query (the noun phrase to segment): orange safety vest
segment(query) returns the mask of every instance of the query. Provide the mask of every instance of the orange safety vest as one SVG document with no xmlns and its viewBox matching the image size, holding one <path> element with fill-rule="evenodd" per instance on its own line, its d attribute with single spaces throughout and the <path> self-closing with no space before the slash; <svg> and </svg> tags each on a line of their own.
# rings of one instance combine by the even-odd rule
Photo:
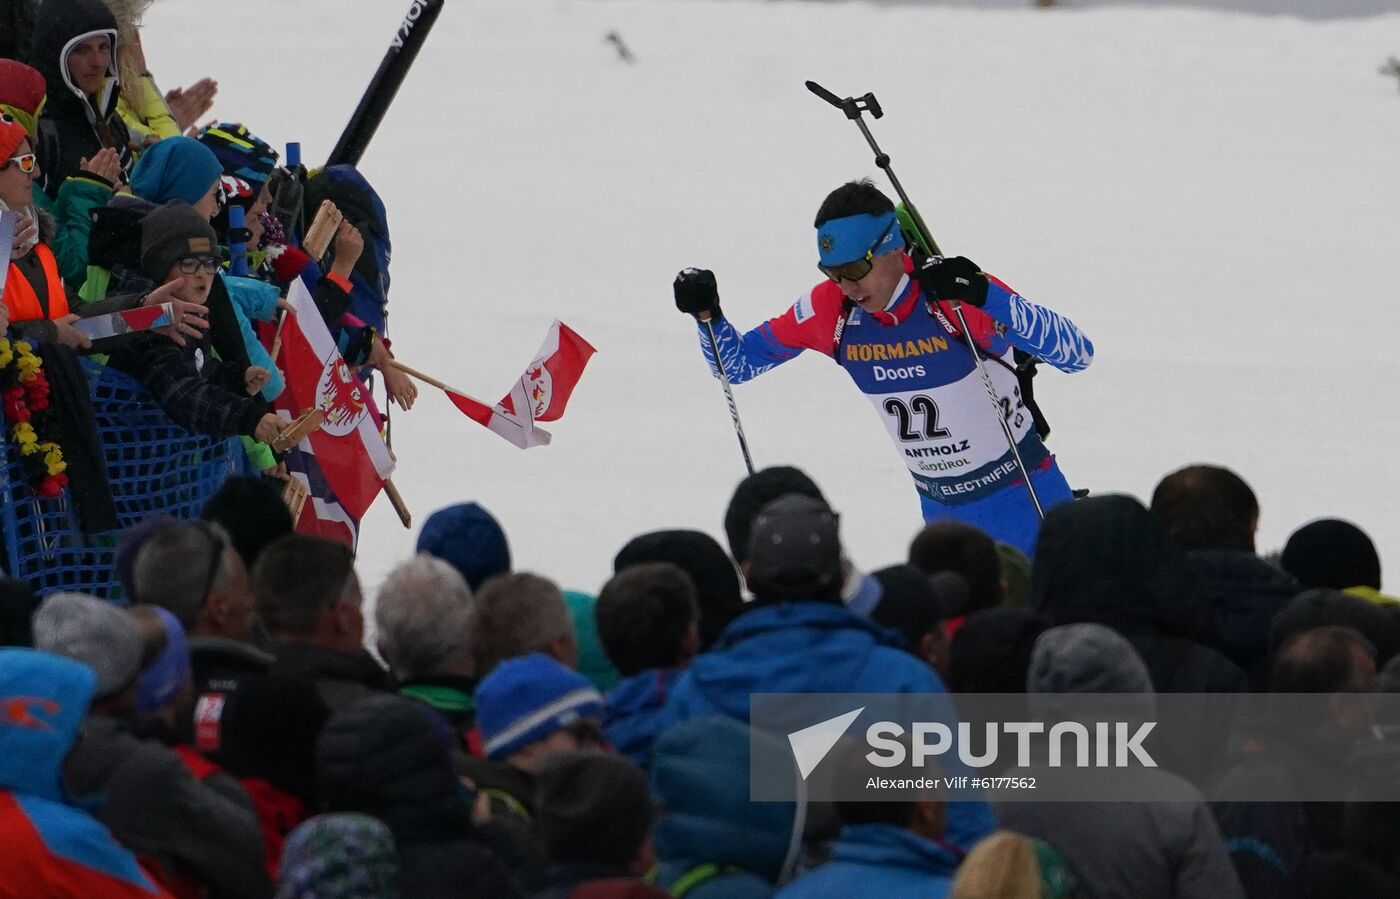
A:
<svg viewBox="0 0 1400 899">
<path fill-rule="evenodd" d="M 47 314 L 33 286 L 17 264 L 11 262 L 5 285 L 3 298 L 11 323 L 45 319 L 53 320 L 68 315 L 70 311 L 55 257 L 46 244 L 38 243 L 33 250 L 41 264 L 44 276 L 47 300 Z"/>
</svg>

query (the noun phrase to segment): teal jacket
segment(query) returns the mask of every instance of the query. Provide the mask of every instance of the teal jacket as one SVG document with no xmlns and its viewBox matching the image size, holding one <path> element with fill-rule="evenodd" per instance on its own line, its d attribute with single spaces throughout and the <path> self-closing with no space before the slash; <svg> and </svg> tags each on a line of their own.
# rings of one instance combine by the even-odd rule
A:
<svg viewBox="0 0 1400 899">
<path fill-rule="evenodd" d="M 75 286 L 81 285 L 87 274 L 89 237 L 92 227 L 91 210 L 106 205 L 113 195 L 113 187 L 101 177 L 87 173 L 68 177 L 61 185 L 56 199 L 52 199 L 35 183 L 32 189 L 33 201 L 36 207 L 52 216 L 55 223 L 55 234 L 47 243 L 55 255 L 60 275 L 65 283 Z"/>
</svg>

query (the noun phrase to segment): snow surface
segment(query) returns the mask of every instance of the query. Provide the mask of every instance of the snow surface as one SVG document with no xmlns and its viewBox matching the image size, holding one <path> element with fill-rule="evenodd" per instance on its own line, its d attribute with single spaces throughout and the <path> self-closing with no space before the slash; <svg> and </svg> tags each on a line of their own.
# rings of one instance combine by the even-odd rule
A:
<svg viewBox="0 0 1400 899">
<path fill-rule="evenodd" d="M 723 539 L 722 512 L 744 469 L 722 395 L 700 358 L 693 327 L 671 307 L 670 280 L 685 265 L 714 268 L 728 316 L 745 328 L 781 311 L 818 279 L 810 220 L 825 193 L 849 178 L 880 175 L 854 126 L 802 88 L 812 78 L 843 95 L 875 91 L 887 115 L 871 126 L 946 251 L 967 255 L 1032 298 L 1072 317 L 1095 341 L 1098 359 L 1083 375 L 1042 374 L 1036 392 L 1056 431 L 1050 441 L 1073 485 L 1148 497 L 1161 475 L 1190 462 L 1224 463 L 1246 476 L 1262 499 L 1260 549 L 1276 548 L 1302 522 L 1330 514 L 1355 520 L 1374 536 L 1393 572 L 1400 561 L 1397 382 L 1400 93 L 1376 68 L 1400 47 L 1400 11 L 1377 2 L 1269 4 L 1294 16 L 1155 5 L 1048 10 L 858 3 L 614 0 L 450 0 L 361 167 L 388 201 L 394 245 L 390 333 L 400 359 L 491 402 L 506 391 L 557 316 L 599 348 L 549 446 L 522 452 L 465 418 L 429 387 L 410 414 L 393 414 L 398 485 L 417 519 L 410 533 L 381 499 L 364 522 L 359 567 L 368 589 L 412 550 L 417 524 L 443 504 L 476 498 L 504 522 L 518 568 L 540 571 L 571 587 L 595 591 L 611 573 L 611 557 L 633 535 L 656 528 L 697 527 Z M 211 74 L 221 81 L 215 115 L 242 120 L 275 144 L 301 139 L 309 163 L 328 153 L 403 15 L 407 0 L 244 0 L 235 26 L 216 0 L 158 3 L 147 13 L 144 46 L 165 88 Z M 869 405 L 837 367 L 810 353 L 735 391 L 757 464 L 796 464 L 812 474 L 840 512 L 851 558 L 868 569 L 901 560 L 921 521 L 910 480 Z M 603 37 L 616 28 L 638 60 L 626 65 Z"/>
</svg>

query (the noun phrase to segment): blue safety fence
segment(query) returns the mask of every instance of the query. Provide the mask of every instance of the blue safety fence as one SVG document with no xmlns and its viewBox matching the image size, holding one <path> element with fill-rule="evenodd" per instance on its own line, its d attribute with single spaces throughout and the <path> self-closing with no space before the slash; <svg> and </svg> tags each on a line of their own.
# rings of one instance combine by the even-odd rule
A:
<svg viewBox="0 0 1400 899">
<path fill-rule="evenodd" d="M 121 529 L 159 512 L 182 519 L 195 518 L 204 504 L 229 475 L 240 473 L 244 458 L 240 441 L 195 435 L 171 421 L 137 381 L 120 372 L 83 359 L 84 370 L 90 382 L 97 429 L 103 441 L 108 474 Z M 0 523 L 4 533 L 6 573 L 28 583 L 40 596 L 60 590 L 79 591 L 102 597 L 121 598 L 113 566 L 118 531 L 85 536 L 80 529 L 72 499 L 67 490 L 58 498 L 36 498 L 29 489 L 19 458 L 9 440 L 0 440 L 0 505 Z"/>
</svg>

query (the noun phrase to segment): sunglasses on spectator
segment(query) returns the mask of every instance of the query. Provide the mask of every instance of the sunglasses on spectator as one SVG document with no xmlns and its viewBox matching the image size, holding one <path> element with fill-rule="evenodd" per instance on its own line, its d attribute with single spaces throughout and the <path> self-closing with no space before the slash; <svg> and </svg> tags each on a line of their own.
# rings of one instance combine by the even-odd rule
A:
<svg viewBox="0 0 1400 899">
<path fill-rule="evenodd" d="M 210 558 L 207 564 L 203 591 L 200 598 L 207 598 L 213 589 L 221 569 L 225 550 L 228 544 L 224 536 L 209 523 L 199 518 L 190 523 L 202 533 L 209 543 Z"/>
<path fill-rule="evenodd" d="M 178 263 L 180 271 L 185 274 L 194 274 L 200 271 L 210 274 L 217 273 L 221 266 L 221 259 L 213 256 L 202 256 L 200 257 L 188 257 L 180 259 Z"/>
<path fill-rule="evenodd" d="M 22 173 L 29 174 L 33 173 L 37 166 L 37 155 L 32 153 L 11 157 L 7 160 L 7 164 L 12 163 L 16 164 Z"/>
<path fill-rule="evenodd" d="M 830 266 L 819 264 L 819 269 L 833 282 L 844 280 L 855 282 L 867 276 L 873 268 L 874 249 L 882 243 L 894 225 L 893 220 L 874 241 L 863 257 L 851 262 Z"/>
</svg>

